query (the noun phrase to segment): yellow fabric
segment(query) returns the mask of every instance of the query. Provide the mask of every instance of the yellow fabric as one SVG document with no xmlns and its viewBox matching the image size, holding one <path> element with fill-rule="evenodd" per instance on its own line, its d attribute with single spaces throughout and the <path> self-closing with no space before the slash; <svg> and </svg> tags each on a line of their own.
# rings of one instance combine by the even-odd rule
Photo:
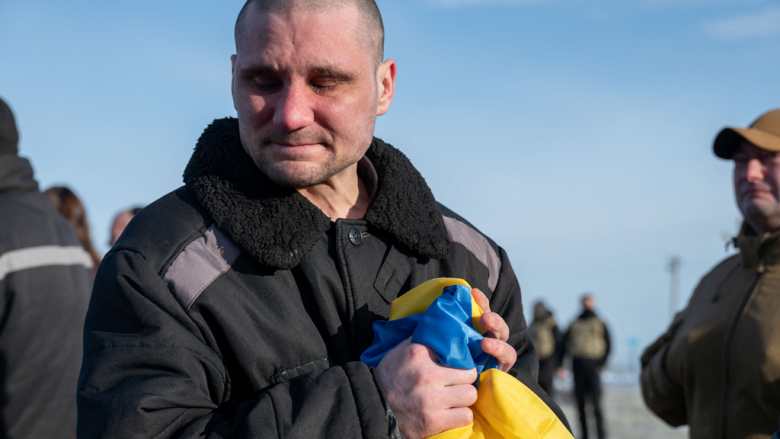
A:
<svg viewBox="0 0 780 439">
<path fill-rule="evenodd" d="M 477 402 L 471 407 L 474 414 L 474 422 L 468 426 L 444 432 L 431 437 L 431 439 L 572 439 L 572 436 L 560 420 L 536 394 L 512 376 L 496 369 L 489 369 L 480 375 L 478 395 Z"/>
<path fill-rule="evenodd" d="M 474 422 L 468 426 L 444 432 L 431 437 L 437 439 L 573 439 L 568 430 L 547 405 L 532 391 L 519 381 L 510 375 L 497 369 L 488 369 L 479 376 L 478 400 L 471 408 L 474 415 Z M 389 321 L 424 312 L 442 292 L 445 287 L 458 284 L 470 287 L 464 280 L 452 278 L 439 278 L 425 282 L 393 301 Z M 486 333 L 480 322 L 482 311 L 472 297 L 472 326 L 480 333 Z"/>
<path fill-rule="evenodd" d="M 464 280 L 455 278 L 437 278 L 424 282 L 392 302 L 390 315 L 388 320 L 394 320 L 425 312 L 430 305 L 441 295 L 444 288 L 448 286 L 457 285 L 462 285 L 471 288 L 469 284 Z M 472 327 L 481 334 L 485 334 L 486 330 L 481 324 L 481 315 L 484 314 L 472 296 L 471 300 L 472 308 Z"/>
</svg>

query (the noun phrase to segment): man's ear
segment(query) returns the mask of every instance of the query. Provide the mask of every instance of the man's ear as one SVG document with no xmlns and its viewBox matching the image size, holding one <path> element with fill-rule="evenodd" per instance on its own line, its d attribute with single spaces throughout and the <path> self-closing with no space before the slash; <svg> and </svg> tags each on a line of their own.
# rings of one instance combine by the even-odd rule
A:
<svg viewBox="0 0 780 439">
<path fill-rule="evenodd" d="M 238 55 L 235 54 L 231 55 L 231 94 L 233 99 L 234 105 L 234 109 L 236 109 L 237 110 L 235 102 L 236 102 L 235 97 L 236 75 L 236 62 L 237 56 Z"/>
<path fill-rule="evenodd" d="M 392 59 L 388 59 L 379 66 L 377 70 L 377 81 L 378 85 L 377 89 L 378 97 L 377 111 L 376 115 L 379 116 L 384 115 L 389 109 L 394 97 L 395 84 L 397 71 L 397 67 L 396 62 Z"/>
</svg>

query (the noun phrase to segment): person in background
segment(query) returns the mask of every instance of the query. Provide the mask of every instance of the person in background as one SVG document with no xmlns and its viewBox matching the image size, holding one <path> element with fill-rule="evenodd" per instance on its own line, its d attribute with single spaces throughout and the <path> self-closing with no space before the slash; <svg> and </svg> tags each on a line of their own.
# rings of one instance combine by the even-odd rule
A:
<svg viewBox="0 0 780 439">
<path fill-rule="evenodd" d="M 100 263 L 101 259 L 91 242 L 89 225 L 85 209 L 83 204 L 73 191 L 67 187 L 61 186 L 53 186 L 43 192 L 49 199 L 55 207 L 68 221 L 75 232 L 84 249 L 91 255 L 95 270 Z"/>
<path fill-rule="evenodd" d="M 76 386 L 82 351 L 82 332 L 92 284 L 94 260 L 81 245 L 70 225 L 39 190 L 29 161 L 18 156 L 18 132 L 13 114 L 6 103 L 0 99 L 0 393 L 0 437 L 19 439 L 73 439 L 76 428 Z"/>
<path fill-rule="evenodd" d="M 557 324 L 551 311 L 547 309 L 543 302 L 535 302 L 534 309 L 534 317 L 529 329 L 529 334 L 532 342 L 536 348 L 539 359 L 539 368 L 538 383 L 548 395 L 553 396 L 553 378 L 560 361 L 560 352 L 562 345 L 562 336 Z"/>
<path fill-rule="evenodd" d="M 739 253 L 725 259 L 701 279 L 685 309 L 676 315 L 667 331 L 646 349 L 642 357 L 642 393 L 647 406 L 671 426 L 689 425 L 690 438 L 751 439 L 769 439 L 776 430 L 780 416 L 780 284 L 780 108 L 761 115 L 749 128 L 723 128 L 716 137 L 713 146 L 714 154 L 719 158 L 733 161 L 733 189 L 737 206 L 744 218 L 740 232 L 733 242 Z"/>
<path fill-rule="evenodd" d="M 115 217 L 111 227 L 111 237 L 109 242 L 109 246 L 113 246 L 119 238 L 124 230 L 135 215 L 141 211 L 142 207 L 134 207 L 134 208 L 122 211 L 118 213 Z"/>
<path fill-rule="evenodd" d="M 570 325 L 563 339 L 564 354 L 571 357 L 572 370 L 574 377 L 575 393 L 579 413 L 582 439 L 588 439 L 589 435 L 586 408 L 588 400 L 591 403 L 596 423 L 598 439 L 605 439 L 605 430 L 601 405 L 601 383 L 600 376 L 610 354 L 611 344 L 609 332 L 606 325 L 596 314 L 594 310 L 596 304 L 594 296 L 586 293 L 581 300 L 583 311 Z"/>
</svg>

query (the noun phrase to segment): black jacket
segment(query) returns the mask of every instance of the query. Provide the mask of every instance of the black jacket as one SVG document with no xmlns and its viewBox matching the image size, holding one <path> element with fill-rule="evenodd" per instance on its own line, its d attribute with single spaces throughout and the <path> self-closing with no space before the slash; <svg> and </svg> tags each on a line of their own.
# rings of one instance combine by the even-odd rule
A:
<svg viewBox="0 0 780 439">
<path fill-rule="evenodd" d="M 441 276 L 462 277 L 491 297 L 491 308 L 504 316 L 512 332 L 509 342 L 518 349 L 518 360 L 511 373 L 535 391 L 536 355 L 528 339 L 519 288 L 505 252 L 459 217 L 436 203 L 425 182 L 403 154 L 376 138 L 367 154 L 362 177 L 374 195 L 365 219 L 332 221 L 295 190 L 276 186 L 261 173 L 241 147 L 236 119 L 216 120 L 202 135 L 184 175 L 186 185 L 145 208 L 135 217 L 99 269 L 86 323 L 84 359 L 79 384 L 79 439 L 196 437 L 223 438 L 399 437 L 395 419 L 372 370 L 359 361 L 360 354 L 373 342 L 372 322 L 387 318 L 393 298 L 424 281 Z M 562 413 L 546 396 L 542 396 L 560 417 Z"/>
<path fill-rule="evenodd" d="M 76 386 L 81 358 L 82 332 L 92 281 L 92 259 L 84 250 L 67 222 L 39 190 L 28 161 L 13 154 L 0 155 L 0 392 L 0 438 L 52 438 L 73 439 L 76 428 Z"/>
</svg>

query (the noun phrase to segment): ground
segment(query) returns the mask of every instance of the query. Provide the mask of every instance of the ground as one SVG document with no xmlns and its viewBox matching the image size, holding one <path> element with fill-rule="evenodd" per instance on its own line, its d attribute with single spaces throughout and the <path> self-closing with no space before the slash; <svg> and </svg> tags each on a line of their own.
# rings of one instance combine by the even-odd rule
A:
<svg viewBox="0 0 780 439">
<path fill-rule="evenodd" d="M 675 429 L 670 427 L 650 412 L 643 403 L 639 387 L 633 386 L 629 387 L 603 387 L 602 408 L 605 419 L 607 437 L 611 439 L 686 439 L 688 435 L 687 427 Z M 559 392 L 556 396 L 556 400 L 564 411 L 573 429 L 576 438 L 581 438 L 576 404 L 572 394 L 568 392 Z M 596 439 L 595 429 L 591 431 L 590 439 Z M 594 424 L 590 421 L 589 426 L 595 428 Z"/>
</svg>

